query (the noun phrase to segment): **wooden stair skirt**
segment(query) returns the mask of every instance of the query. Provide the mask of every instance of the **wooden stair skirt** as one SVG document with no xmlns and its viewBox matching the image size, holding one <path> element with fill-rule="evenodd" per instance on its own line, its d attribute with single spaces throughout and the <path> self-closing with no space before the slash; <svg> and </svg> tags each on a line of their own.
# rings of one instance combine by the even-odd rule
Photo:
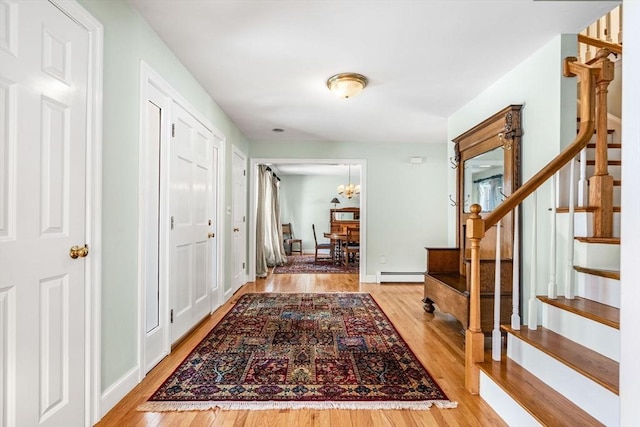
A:
<svg viewBox="0 0 640 427">
<path fill-rule="evenodd" d="M 451 314 L 461 323 L 465 330 L 469 325 L 470 289 L 470 277 L 459 274 L 459 249 L 451 248 L 427 248 L 427 270 L 425 274 L 424 293 L 424 308 L 427 312 L 432 313 L 436 304 L 440 311 Z M 495 261 L 490 259 L 480 260 L 480 293 L 481 329 L 486 334 L 491 334 L 493 327 L 494 299 Z M 512 276 L 513 268 L 511 260 L 502 260 L 501 267 L 501 314 L 500 323 L 509 323 L 512 310 Z M 470 271 L 470 260 L 466 260 L 467 266 L 467 271 Z"/>
</svg>

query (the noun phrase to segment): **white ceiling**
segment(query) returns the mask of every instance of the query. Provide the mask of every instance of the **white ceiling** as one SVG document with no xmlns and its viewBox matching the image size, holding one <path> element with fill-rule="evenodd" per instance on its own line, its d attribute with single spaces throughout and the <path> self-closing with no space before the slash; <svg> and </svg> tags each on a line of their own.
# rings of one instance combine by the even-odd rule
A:
<svg viewBox="0 0 640 427">
<path fill-rule="evenodd" d="M 338 141 L 379 143 L 392 142 L 446 142 L 446 119 L 507 72 L 559 34 L 576 33 L 615 6 L 616 2 L 586 1 L 482 0 L 372 0 L 368 1 L 346 0 L 129 0 L 249 140 Z M 357 72 L 369 77 L 369 86 L 357 97 L 345 100 L 333 96 L 326 87 L 326 79 L 339 72 Z M 285 132 L 275 133 L 272 128 L 282 128 Z"/>
</svg>

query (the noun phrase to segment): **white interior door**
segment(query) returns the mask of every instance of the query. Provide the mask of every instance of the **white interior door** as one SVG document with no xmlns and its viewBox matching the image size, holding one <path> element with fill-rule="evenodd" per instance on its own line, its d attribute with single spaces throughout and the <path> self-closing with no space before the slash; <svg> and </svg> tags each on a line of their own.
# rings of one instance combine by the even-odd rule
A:
<svg viewBox="0 0 640 427">
<path fill-rule="evenodd" d="M 1 30 L 0 35 L 0 415 L 0 424 L 23 426 L 80 426 L 85 424 L 85 306 L 85 267 L 87 253 L 81 249 L 76 250 L 77 259 L 70 258 L 70 247 L 85 247 L 85 192 L 89 37 L 87 32 L 47 1 L 0 1 Z"/>
<path fill-rule="evenodd" d="M 170 208 L 171 222 L 169 258 L 170 268 L 169 274 L 171 325 L 171 342 L 178 340 L 210 312 L 211 305 L 210 297 L 214 273 L 212 252 L 214 232 L 212 230 L 214 210 L 213 172 L 213 133 L 175 102 L 172 109 L 173 128 L 170 149 Z"/>
<path fill-rule="evenodd" d="M 233 232 L 232 236 L 233 252 L 233 286 L 230 293 L 235 292 L 238 288 L 244 284 L 246 275 L 246 189 L 246 156 L 234 148 L 232 165 L 233 185 L 232 199 L 233 203 Z"/>
</svg>

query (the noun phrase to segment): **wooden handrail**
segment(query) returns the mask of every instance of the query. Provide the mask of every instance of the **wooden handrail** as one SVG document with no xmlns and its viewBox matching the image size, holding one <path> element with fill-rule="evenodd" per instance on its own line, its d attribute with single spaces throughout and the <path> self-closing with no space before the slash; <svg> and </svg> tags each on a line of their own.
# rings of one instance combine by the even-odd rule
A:
<svg viewBox="0 0 640 427">
<path fill-rule="evenodd" d="M 595 47 L 607 49 L 616 54 L 622 54 L 622 45 L 605 41 L 582 34 L 578 34 L 578 42 L 590 45 Z"/>
<path fill-rule="evenodd" d="M 596 123 L 595 104 L 595 88 L 597 79 L 605 73 L 603 61 L 593 66 L 578 63 L 575 57 L 565 58 L 563 74 L 568 77 L 580 76 L 580 122 L 579 131 L 574 141 L 555 158 L 507 198 L 485 218 L 480 217 L 481 206 L 477 204 L 471 206 L 471 216 L 467 219 L 466 232 L 470 245 L 471 257 L 469 325 L 465 333 L 465 388 L 473 394 L 479 394 L 479 369 L 477 364 L 484 360 L 484 335 L 480 326 L 480 269 L 479 252 L 480 242 L 486 231 L 519 205 L 531 194 L 566 164 L 574 159 L 592 138 Z"/>
<path fill-rule="evenodd" d="M 566 164 L 579 154 L 591 139 L 595 128 L 595 77 L 599 70 L 576 62 L 577 58 L 571 57 L 565 59 L 564 75 L 568 77 L 577 75 L 581 77 L 580 92 L 580 122 L 579 131 L 574 141 L 555 158 L 507 198 L 484 219 L 485 230 L 489 229 L 510 212 Z"/>
</svg>

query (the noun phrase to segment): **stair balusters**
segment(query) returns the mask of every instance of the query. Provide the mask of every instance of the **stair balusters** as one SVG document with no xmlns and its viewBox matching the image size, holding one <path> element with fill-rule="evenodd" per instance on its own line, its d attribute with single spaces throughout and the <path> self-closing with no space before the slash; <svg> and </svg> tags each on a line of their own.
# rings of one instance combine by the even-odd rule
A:
<svg viewBox="0 0 640 427">
<path fill-rule="evenodd" d="M 575 161 L 571 161 L 569 177 L 569 186 L 568 203 L 569 205 L 567 239 L 567 259 L 565 279 L 565 298 L 570 299 L 575 299 L 574 284 L 574 249 L 575 241 L 574 237 L 575 229 L 574 227 L 575 213 L 574 184 L 575 180 Z"/>
<path fill-rule="evenodd" d="M 537 191 L 535 191 L 532 196 L 533 207 L 531 211 L 533 212 L 532 223 L 532 229 L 531 240 L 532 242 L 530 262 L 530 294 L 528 302 L 528 322 L 527 322 L 529 329 L 536 330 L 538 321 L 537 318 Z"/>
<path fill-rule="evenodd" d="M 557 178 L 558 174 L 556 173 L 551 178 L 551 221 L 550 252 L 550 276 L 548 286 L 548 297 L 553 299 L 557 298 L 556 268 L 557 223 L 556 206 L 556 194 Z"/>
<path fill-rule="evenodd" d="M 588 206 L 588 190 L 587 169 L 587 147 L 580 152 L 579 163 L 580 161 L 580 166 L 578 186 L 578 206 L 583 207 Z"/>
<path fill-rule="evenodd" d="M 495 261 L 494 294 L 494 328 L 492 332 L 492 359 L 500 362 L 501 358 L 502 339 L 500 330 L 501 296 L 501 232 L 502 222 L 501 220 L 497 222 L 496 238 Z"/>
<path fill-rule="evenodd" d="M 514 237 L 512 263 L 513 268 L 512 279 L 512 304 L 511 327 L 515 330 L 520 330 L 521 317 L 519 312 L 520 292 L 520 239 L 519 216 L 519 205 L 514 208 Z"/>
</svg>

